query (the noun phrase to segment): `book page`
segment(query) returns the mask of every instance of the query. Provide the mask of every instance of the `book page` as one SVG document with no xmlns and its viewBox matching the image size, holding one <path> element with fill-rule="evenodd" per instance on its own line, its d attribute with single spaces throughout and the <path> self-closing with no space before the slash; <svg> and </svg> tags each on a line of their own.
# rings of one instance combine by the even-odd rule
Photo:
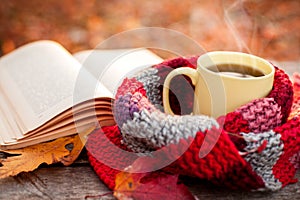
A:
<svg viewBox="0 0 300 200">
<path fill-rule="evenodd" d="M 54 42 L 48 41 L 38 41 L 24 46 L 16 50 L 11 53 L 0 58 L 0 86 L 2 89 L 16 114 L 17 123 L 22 125 L 23 134 L 40 126 L 52 118 L 58 115 L 63 111 L 71 107 L 76 103 L 86 100 L 91 97 L 85 94 L 86 87 L 94 86 L 95 90 L 95 97 L 99 97 L 103 96 L 112 98 L 112 94 L 88 72 L 82 72 L 80 63 L 60 45 Z M 84 75 L 81 83 L 82 88 L 75 89 L 79 72 Z M 76 92 L 76 102 L 74 102 L 74 92 Z"/>
<path fill-rule="evenodd" d="M 119 85 L 126 76 L 130 76 L 135 72 L 141 70 L 145 68 L 159 63 L 164 60 L 149 50 L 142 48 L 137 49 L 123 49 L 101 50 L 99 49 L 82 51 L 77 53 L 73 55 L 84 67 L 110 91 L 115 95 L 117 89 Z"/>
<path fill-rule="evenodd" d="M 2 137 L 4 141 L 9 141 L 7 140 L 15 139 L 24 135 L 22 133 L 22 128 L 18 125 L 14 110 L 12 108 L 10 102 L 9 102 L 0 87 L 0 132 Z"/>
</svg>

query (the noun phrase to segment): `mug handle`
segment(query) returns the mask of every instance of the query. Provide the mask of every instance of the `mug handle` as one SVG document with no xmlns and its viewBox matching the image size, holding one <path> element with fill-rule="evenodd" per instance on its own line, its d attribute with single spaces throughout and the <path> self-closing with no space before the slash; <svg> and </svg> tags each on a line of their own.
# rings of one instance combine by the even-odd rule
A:
<svg viewBox="0 0 300 200">
<path fill-rule="evenodd" d="M 188 76 L 191 80 L 193 85 L 195 86 L 198 80 L 199 76 L 197 70 L 189 67 L 182 67 L 173 70 L 168 74 L 164 82 L 163 89 L 163 100 L 164 112 L 168 114 L 175 115 L 170 106 L 169 97 L 169 93 L 170 83 L 173 78 L 178 75 L 184 75 Z"/>
</svg>

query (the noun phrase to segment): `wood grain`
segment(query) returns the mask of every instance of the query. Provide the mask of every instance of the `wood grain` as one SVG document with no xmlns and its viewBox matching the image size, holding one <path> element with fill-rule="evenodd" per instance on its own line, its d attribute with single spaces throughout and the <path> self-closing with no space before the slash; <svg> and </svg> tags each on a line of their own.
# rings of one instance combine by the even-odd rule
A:
<svg viewBox="0 0 300 200">
<path fill-rule="evenodd" d="M 13 200 L 22 199 L 33 199 L 31 200 L 45 199 L 49 200 L 54 199 L 68 199 L 72 200 L 79 199 L 90 199 L 95 200 L 99 199 L 104 200 L 114 199 L 110 190 L 101 182 L 85 159 L 85 157 L 76 163 L 68 167 L 58 165 L 54 165 L 50 167 L 41 167 L 33 172 L 27 173 L 22 173 L 17 176 L 3 179 L 0 179 L 0 199 L 9 199 Z M 300 183 L 290 185 L 277 192 L 253 192 L 233 191 L 215 186 L 209 183 L 195 179 L 186 178 L 184 181 L 194 195 L 198 196 L 198 199 L 213 200 L 239 200 L 246 199 L 244 200 L 256 199 L 265 200 L 300 199 Z M 296 177 L 300 178 L 299 172 Z M 93 197 L 87 198 L 90 196 L 95 196 Z M 107 194 L 103 196 L 97 196 Z"/>
<path fill-rule="evenodd" d="M 14 177 L 5 178 L 0 180 L 0 199 L 33 199 L 31 200 L 45 199 L 49 200 L 54 199 L 85 199 L 86 196 L 93 195 L 97 195 L 110 192 L 94 173 L 90 167 L 87 165 L 85 166 L 72 166 L 70 167 L 58 166 L 47 168 L 39 168 L 39 169 L 29 173 L 22 173 Z M 114 199 L 111 194 L 105 197 L 105 199 Z"/>
<path fill-rule="evenodd" d="M 300 184 L 299 182 L 295 184 L 288 185 L 288 186 L 279 191 L 273 192 L 254 192 L 238 191 L 234 191 L 223 188 L 217 187 L 209 183 L 205 182 L 199 182 L 199 180 L 193 180 L 189 181 L 185 181 L 185 183 L 189 188 L 192 193 L 198 197 L 198 199 L 207 200 L 252 200 L 256 199 L 263 200 L 277 200 L 290 199 L 288 200 L 295 199 L 300 199 Z M 300 178 L 300 174 L 298 172 L 297 177 Z"/>
</svg>

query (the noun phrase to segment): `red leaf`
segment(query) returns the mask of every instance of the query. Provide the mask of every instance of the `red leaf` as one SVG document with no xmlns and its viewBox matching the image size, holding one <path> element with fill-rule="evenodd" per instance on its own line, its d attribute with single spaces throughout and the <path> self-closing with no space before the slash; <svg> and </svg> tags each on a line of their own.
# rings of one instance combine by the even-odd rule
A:
<svg viewBox="0 0 300 200">
<path fill-rule="evenodd" d="M 114 196 L 120 200 L 126 200 L 130 199 L 141 200 L 147 199 L 148 200 L 167 199 L 182 200 L 180 199 L 189 200 L 195 200 L 194 196 L 190 192 L 186 186 L 181 183 L 178 183 L 178 175 L 169 174 L 158 171 L 160 172 L 144 173 L 135 173 L 121 172 L 117 175 L 116 182 L 116 187 L 114 192 Z"/>
<path fill-rule="evenodd" d="M 163 199 L 169 199 L 180 200 L 182 199 L 193 200 L 195 199 L 193 195 L 191 194 L 186 186 L 180 183 L 178 185 L 178 175 L 164 174 L 166 173 L 160 172 L 155 172 L 157 173 L 152 173 L 148 175 L 150 177 L 144 176 L 140 181 L 141 184 L 137 187 L 134 194 L 133 195 L 134 199 L 146 199 L 150 200 Z"/>
</svg>

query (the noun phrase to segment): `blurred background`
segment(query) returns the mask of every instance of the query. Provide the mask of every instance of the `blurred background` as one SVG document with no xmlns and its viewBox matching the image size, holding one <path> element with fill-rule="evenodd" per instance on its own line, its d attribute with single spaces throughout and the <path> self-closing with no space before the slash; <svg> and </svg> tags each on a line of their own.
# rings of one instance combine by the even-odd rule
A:
<svg viewBox="0 0 300 200">
<path fill-rule="evenodd" d="M 120 32 L 136 28 L 153 26 L 162 27 L 179 31 L 194 39 L 208 51 L 217 50 L 231 50 L 247 52 L 269 59 L 281 61 L 300 61 L 300 0 L 213 0 L 209 1 L 205 0 L 156 0 L 152 1 L 142 0 L 133 0 L 129 1 L 119 0 L 112 0 L 108 1 L 100 0 L 32 0 L 28 1 L 16 0 L 0 1 L 0 55 L 3 55 L 22 45 L 36 40 L 47 39 L 54 40 L 60 43 L 72 53 L 82 50 L 94 48 L 100 43 L 111 36 Z"/>
</svg>

